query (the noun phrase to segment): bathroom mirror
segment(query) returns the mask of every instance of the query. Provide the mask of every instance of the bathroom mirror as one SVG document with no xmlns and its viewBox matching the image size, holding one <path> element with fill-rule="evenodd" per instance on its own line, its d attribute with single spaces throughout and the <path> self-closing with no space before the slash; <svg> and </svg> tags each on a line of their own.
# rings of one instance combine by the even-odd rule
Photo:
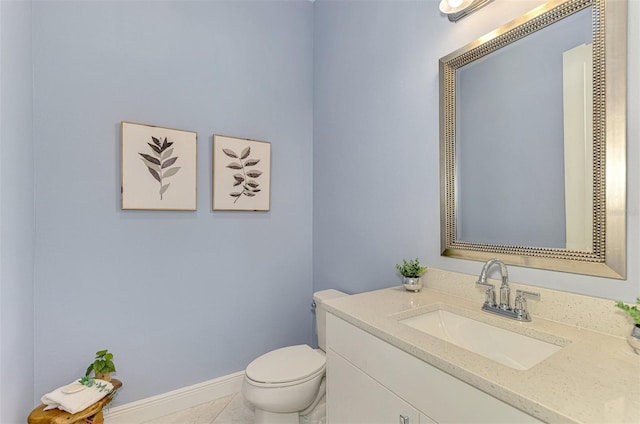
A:
<svg viewBox="0 0 640 424">
<path fill-rule="evenodd" d="M 622 279 L 626 278 L 626 7 L 626 0 L 560 0 L 547 3 L 440 59 L 441 246 L 443 256 L 483 261 L 495 257 L 514 265 Z"/>
</svg>

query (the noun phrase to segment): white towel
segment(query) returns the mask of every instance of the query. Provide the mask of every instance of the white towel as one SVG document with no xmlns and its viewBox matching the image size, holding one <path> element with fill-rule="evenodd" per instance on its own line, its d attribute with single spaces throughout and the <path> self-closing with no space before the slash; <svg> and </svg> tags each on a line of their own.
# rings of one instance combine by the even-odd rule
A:
<svg viewBox="0 0 640 424">
<path fill-rule="evenodd" d="M 77 380 L 73 382 L 69 385 L 60 387 L 51 392 L 44 395 L 41 399 L 42 403 L 47 405 L 46 410 L 57 408 L 70 413 L 74 414 L 83 410 L 107 395 L 113 390 L 113 384 L 103 380 L 96 379 L 95 384 L 91 387 L 83 386 L 81 390 L 70 393 L 65 393 L 73 390 L 64 389 L 72 385 L 75 387 L 79 384 Z M 102 389 L 98 388 L 98 384 L 105 385 Z"/>
</svg>

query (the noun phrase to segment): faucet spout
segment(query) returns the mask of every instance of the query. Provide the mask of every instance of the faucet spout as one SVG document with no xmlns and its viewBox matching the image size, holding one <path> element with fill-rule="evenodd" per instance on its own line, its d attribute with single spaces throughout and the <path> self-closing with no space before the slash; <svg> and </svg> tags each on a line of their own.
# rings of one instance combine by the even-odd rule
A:
<svg viewBox="0 0 640 424">
<path fill-rule="evenodd" d="M 477 283 L 481 285 L 486 284 L 490 268 L 497 264 L 500 268 L 502 282 L 500 288 L 500 302 L 498 307 L 503 310 L 511 310 L 510 301 L 510 291 L 508 273 L 506 265 L 500 260 L 495 258 L 489 260 L 484 264 Z"/>
<path fill-rule="evenodd" d="M 491 267 L 496 264 L 500 265 L 500 270 L 502 279 L 502 283 L 501 287 L 504 286 L 508 286 L 508 273 L 506 265 L 499 259 L 494 258 L 487 261 L 484 265 L 480 274 L 478 282 L 482 283 L 486 283 L 488 276 L 488 272 Z"/>
</svg>

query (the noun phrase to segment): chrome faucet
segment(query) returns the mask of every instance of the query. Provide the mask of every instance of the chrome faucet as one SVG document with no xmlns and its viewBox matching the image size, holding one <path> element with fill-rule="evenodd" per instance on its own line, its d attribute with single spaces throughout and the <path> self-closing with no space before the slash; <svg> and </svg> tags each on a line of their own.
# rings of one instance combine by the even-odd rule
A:
<svg viewBox="0 0 640 424">
<path fill-rule="evenodd" d="M 483 286 L 488 286 L 492 292 L 494 290 L 494 286 L 487 283 L 488 272 L 491 267 L 495 264 L 499 265 L 502 279 L 500 290 L 500 301 L 499 308 L 505 310 L 509 308 L 510 296 L 510 290 L 508 280 L 508 273 L 506 265 L 500 260 L 496 258 L 493 258 L 486 262 L 481 271 L 477 284 Z M 495 306 L 495 298 L 492 303 L 492 306 Z M 494 295 L 491 297 L 495 297 L 495 293 Z"/>
<path fill-rule="evenodd" d="M 532 321 L 528 312 L 525 296 L 539 300 L 540 296 L 539 293 L 535 293 L 522 290 L 516 290 L 515 306 L 512 309 L 510 299 L 510 290 L 507 267 L 501 260 L 494 258 L 485 263 L 480 274 L 476 285 L 486 287 L 485 296 L 485 301 L 483 305 L 482 310 L 521 321 Z M 500 301 L 498 305 L 496 302 L 495 286 L 487 282 L 489 268 L 496 264 L 500 266 L 500 271 L 502 280 L 500 288 Z"/>
</svg>

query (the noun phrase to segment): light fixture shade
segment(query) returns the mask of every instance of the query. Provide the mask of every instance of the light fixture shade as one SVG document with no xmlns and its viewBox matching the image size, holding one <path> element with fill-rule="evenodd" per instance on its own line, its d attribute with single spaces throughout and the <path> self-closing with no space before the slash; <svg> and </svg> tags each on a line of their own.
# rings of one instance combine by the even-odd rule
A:
<svg viewBox="0 0 640 424">
<path fill-rule="evenodd" d="M 441 0 L 439 7 L 440 11 L 445 14 L 452 14 L 457 13 L 467 8 L 472 4 L 474 0 Z"/>
<path fill-rule="evenodd" d="M 472 13 L 492 1 L 493 0 L 441 0 L 439 7 L 440 11 L 445 14 L 451 22 L 455 22 Z"/>
</svg>

